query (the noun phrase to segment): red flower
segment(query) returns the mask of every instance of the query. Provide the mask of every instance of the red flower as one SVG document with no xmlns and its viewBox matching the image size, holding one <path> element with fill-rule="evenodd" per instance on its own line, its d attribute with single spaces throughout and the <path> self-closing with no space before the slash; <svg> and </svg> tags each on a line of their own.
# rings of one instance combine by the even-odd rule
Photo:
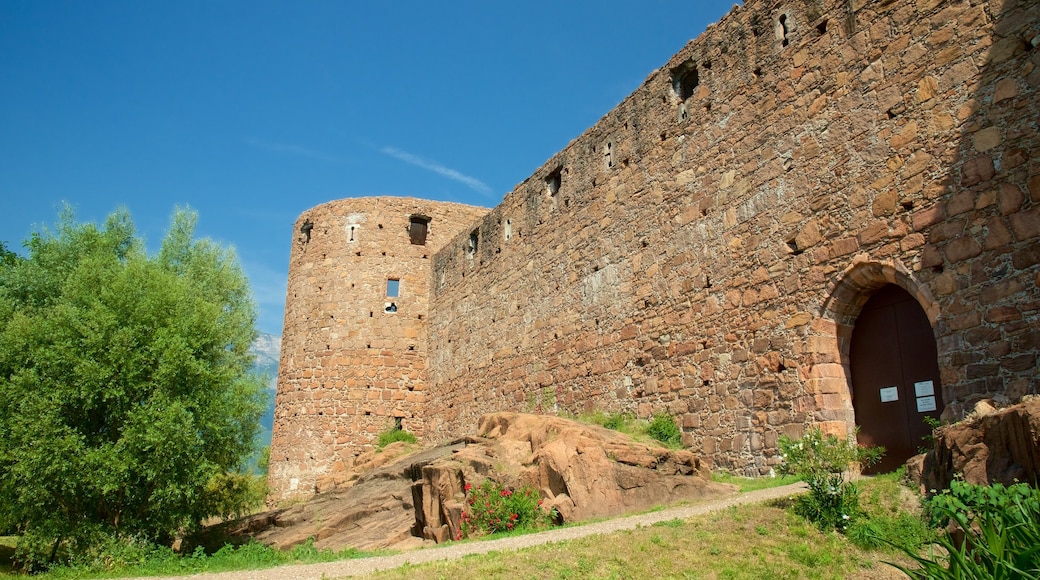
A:
<svg viewBox="0 0 1040 580">
<path fill-rule="evenodd" d="M 472 486 L 470 483 L 466 483 L 464 486 L 464 491 L 467 492 L 471 490 Z"/>
<path fill-rule="evenodd" d="M 518 515 L 517 513 L 513 513 L 510 517 L 510 520 L 514 521 L 518 519 Z"/>
</svg>

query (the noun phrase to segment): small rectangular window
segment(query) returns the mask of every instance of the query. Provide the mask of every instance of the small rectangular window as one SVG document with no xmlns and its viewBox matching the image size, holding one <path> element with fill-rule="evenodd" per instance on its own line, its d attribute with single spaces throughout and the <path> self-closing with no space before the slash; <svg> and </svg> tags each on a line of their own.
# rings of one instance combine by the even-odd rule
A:
<svg viewBox="0 0 1040 580">
<path fill-rule="evenodd" d="M 398 297 L 400 288 L 400 280 L 396 279 L 387 279 L 386 296 L 389 297 Z"/>
</svg>

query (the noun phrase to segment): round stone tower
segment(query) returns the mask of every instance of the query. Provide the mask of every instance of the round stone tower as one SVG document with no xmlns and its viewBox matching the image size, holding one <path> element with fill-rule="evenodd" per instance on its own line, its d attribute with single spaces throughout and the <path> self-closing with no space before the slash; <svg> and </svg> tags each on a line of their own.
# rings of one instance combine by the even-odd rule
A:
<svg viewBox="0 0 1040 580">
<path fill-rule="evenodd" d="M 379 432 L 397 426 L 421 437 L 425 429 L 423 417 L 427 370 L 427 307 L 433 254 L 487 213 L 486 208 L 408 198 L 376 197 L 335 200 L 303 212 L 294 226 L 271 448 L 269 479 L 272 499 L 315 493 L 325 479 L 350 466 L 357 454 L 371 447 Z"/>
</svg>

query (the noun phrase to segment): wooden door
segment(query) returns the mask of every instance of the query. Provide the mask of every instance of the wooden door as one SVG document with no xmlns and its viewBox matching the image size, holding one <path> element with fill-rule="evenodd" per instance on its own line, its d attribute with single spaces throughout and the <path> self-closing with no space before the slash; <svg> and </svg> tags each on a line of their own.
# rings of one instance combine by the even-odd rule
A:
<svg viewBox="0 0 1040 580">
<path fill-rule="evenodd" d="M 931 431 L 923 417 L 938 418 L 943 408 L 935 339 L 927 316 L 917 301 L 903 289 L 894 285 L 886 285 L 870 298 L 856 321 L 850 346 L 850 361 L 856 422 L 860 429 L 858 439 L 862 445 L 885 446 L 886 452 L 881 462 L 863 473 L 880 473 L 892 471 L 902 465 L 925 444 L 924 439 Z"/>
</svg>

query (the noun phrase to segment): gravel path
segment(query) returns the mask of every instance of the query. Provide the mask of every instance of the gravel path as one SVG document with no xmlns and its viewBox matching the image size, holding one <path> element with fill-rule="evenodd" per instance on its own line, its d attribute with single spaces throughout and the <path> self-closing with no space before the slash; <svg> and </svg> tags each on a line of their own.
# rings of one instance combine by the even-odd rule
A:
<svg viewBox="0 0 1040 580">
<path fill-rule="evenodd" d="M 767 501 L 803 492 L 807 488 L 803 482 L 790 485 L 760 490 L 644 514 L 624 517 L 578 526 L 554 529 L 543 532 L 480 542 L 454 543 L 392 555 L 314 564 L 282 566 L 268 569 L 218 573 L 206 573 L 183 577 L 200 580 L 303 580 L 360 576 L 409 564 L 418 564 L 435 561 L 457 559 L 468 555 L 499 551 L 516 550 L 539 545 L 635 528 L 673 519 L 685 519 L 739 505 Z"/>
</svg>

